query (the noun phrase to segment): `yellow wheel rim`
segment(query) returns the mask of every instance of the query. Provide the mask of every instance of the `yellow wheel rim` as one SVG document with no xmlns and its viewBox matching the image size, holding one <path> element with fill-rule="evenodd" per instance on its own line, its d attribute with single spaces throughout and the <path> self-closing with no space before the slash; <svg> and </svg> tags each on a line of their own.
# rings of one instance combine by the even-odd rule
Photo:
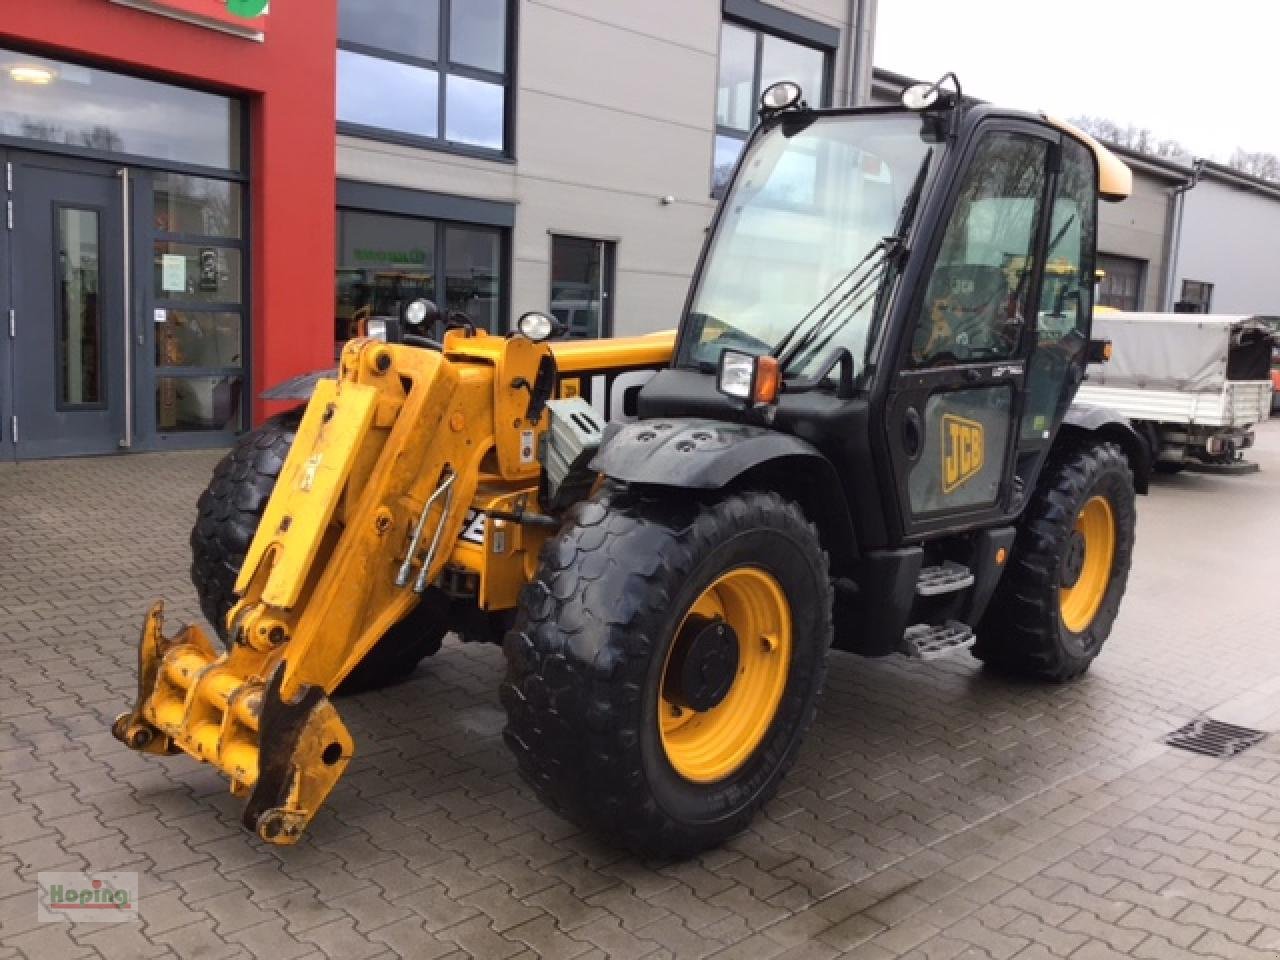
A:
<svg viewBox="0 0 1280 960">
<path fill-rule="evenodd" d="M 742 567 L 723 574 L 710 584 L 684 614 L 674 636 L 678 638 L 691 615 L 724 620 L 737 635 L 738 665 L 730 687 L 720 702 L 703 712 L 674 704 L 663 695 L 671 662 L 671 649 L 667 652 L 659 691 L 658 718 L 662 746 L 672 767 L 685 779 L 700 783 L 718 782 L 741 768 L 763 741 L 772 724 L 786 684 L 792 653 L 792 618 L 784 591 L 773 576 L 758 568 Z"/>
<path fill-rule="evenodd" d="M 1079 565 L 1079 573 L 1071 587 L 1060 587 L 1060 610 L 1063 625 L 1073 633 L 1083 632 L 1091 624 L 1099 609 L 1109 586 L 1117 539 L 1114 515 L 1110 504 L 1104 496 L 1095 496 L 1086 502 L 1075 520 L 1074 533 L 1078 536 L 1077 549 L 1083 549 L 1083 558 Z"/>
</svg>

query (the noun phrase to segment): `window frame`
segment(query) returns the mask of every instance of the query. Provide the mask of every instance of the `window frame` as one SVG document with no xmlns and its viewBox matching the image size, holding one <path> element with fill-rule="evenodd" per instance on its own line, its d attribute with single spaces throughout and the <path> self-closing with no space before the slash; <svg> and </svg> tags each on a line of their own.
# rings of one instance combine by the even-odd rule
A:
<svg viewBox="0 0 1280 960">
<path fill-rule="evenodd" d="M 937 221 L 929 248 L 908 307 L 897 368 L 900 374 L 916 376 L 974 366 L 1007 364 L 1027 359 L 1032 343 L 1027 330 L 1034 324 L 1028 318 L 1038 310 L 1043 286 L 1043 267 L 1040 262 L 1045 253 L 1053 198 L 1057 185 L 1054 154 L 1061 141 L 1030 124 L 1015 120 L 998 119 L 985 125 L 980 125 L 956 168 L 951 180 L 944 188 L 947 192 L 947 202 Z M 916 331 L 923 318 L 929 288 L 947 236 L 961 201 L 960 191 L 969 176 L 975 171 L 977 158 L 987 141 L 999 138 L 1020 138 L 1042 144 L 1046 152 L 1040 194 L 1031 224 L 1030 256 L 1034 259 L 1034 279 L 1024 292 L 1024 322 L 1018 341 L 1008 355 L 999 359 L 961 360 L 949 365 L 920 363 L 912 359 L 913 342 Z"/>
<path fill-rule="evenodd" d="M 1212 313 L 1212 302 L 1215 284 L 1209 281 L 1195 280 L 1184 277 L 1181 281 L 1178 304 L 1192 303 L 1204 308 L 1195 312 L 1205 315 Z M 1193 300 L 1188 297 L 1188 286 L 1196 287 L 1203 296 Z"/>
<path fill-rule="evenodd" d="M 438 137 L 429 137 L 352 121 L 337 120 L 337 134 L 504 162 L 515 162 L 516 73 L 519 27 L 519 2 L 504 0 L 506 11 L 506 33 L 504 49 L 504 72 L 500 73 L 463 64 L 453 64 L 449 59 L 450 17 L 451 4 L 467 0 L 439 0 L 438 51 L 435 61 L 337 37 L 337 50 L 433 71 L 437 74 L 437 101 Z M 504 114 L 502 125 L 503 147 L 497 150 L 472 144 L 450 141 L 446 137 L 446 107 L 448 79 L 451 75 L 498 85 L 504 90 Z"/>
<path fill-rule="evenodd" d="M 335 224 L 335 252 L 341 247 L 343 234 L 343 212 L 395 216 L 434 224 L 436 248 L 432 261 L 432 274 L 437 286 L 437 302 L 443 311 L 448 306 L 439 295 L 445 291 L 445 231 L 449 226 L 496 231 L 499 239 L 498 264 L 500 289 L 495 334 L 502 335 L 511 328 L 514 204 L 453 196 L 340 178 L 337 182 Z M 340 265 L 335 255 L 335 269 Z"/>
<path fill-rule="evenodd" d="M 1121 263 L 1135 266 L 1136 291 L 1134 295 L 1133 311 L 1140 312 L 1146 302 L 1147 280 L 1150 263 L 1145 259 L 1119 254 L 1112 254 L 1099 251 L 1095 257 L 1095 267 L 1104 271 L 1107 279 L 1113 275 L 1107 268 L 1103 261 Z M 1126 308 L 1103 302 L 1103 297 L 1111 294 L 1104 294 L 1100 291 L 1094 306 L 1105 306 L 1115 309 L 1125 310 Z M 1100 286 L 1105 285 L 1105 279 Z"/>
<path fill-rule="evenodd" d="M 602 237 L 552 229 L 548 230 L 549 252 L 548 311 L 553 309 L 551 295 L 557 282 L 554 272 L 555 262 L 555 250 L 557 241 L 575 241 L 591 243 L 599 247 L 601 257 L 600 272 L 600 291 L 602 295 L 599 311 L 599 329 L 595 339 L 605 339 L 614 337 L 614 302 L 616 298 L 616 282 L 619 239 L 615 237 Z"/>
<path fill-rule="evenodd" d="M 104 232 L 102 222 L 108 214 L 102 205 L 61 201 L 55 201 L 53 205 L 53 224 L 55 243 L 52 250 L 54 287 L 52 300 L 55 310 L 53 365 L 55 389 L 55 410 L 60 413 L 67 413 L 108 410 L 110 381 L 108 367 L 110 360 L 107 351 L 103 349 L 106 338 L 104 331 L 103 312 L 99 305 L 96 321 L 97 334 L 96 341 L 99 352 L 96 391 L 100 397 L 97 401 L 79 402 L 66 400 L 65 347 L 61 323 L 66 311 L 64 274 L 58 251 L 62 243 L 62 214 L 66 211 L 94 214 L 96 228 L 95 241 L 99 250 L 104 248 Z M 101 256 L 98 263 L 99 296 L 102 292 L 104 274 Z"/>
<path fill-rule="evenodd" d="M 225 176 L 201 178 L 221 180 L 240 187 L 239 237 L 223 236 L 160 229 L 152 213 L 157 179 L 170 174 L 189 175 L 184 171 L 164 169 L 150 172 L 134 186 L 147 213 L 147 241 L 145 246 L 136 248 L 141 276 L 145 278 L 145 315 L 153 321 L 144 325 L 147 330 L 145 347 L 148 358 L 149 376 L 144 395 L 149 400 L 152 435 L 159 441 L 188 437 L 214 437 L 242 432 L 252 415 L 251 366 L 253 348 L 251 318 L 252 302 L 251 199 L 248 180 Z M 156 290 L 154 282 L 154 256 L 157 247 L 161 242 L 239 251 L 241 263 L 239 301 L 183 301 Z M 236 366 L 184 366 L 163 364 L 158 360 L 155 312 L 159 310 L 206 314 L 234 313 L 240 316 L 240 364 Z M 167 429 L 160 426 L 157 390 L 162 379 L 190 379 L 238 377 L 241 383 L 238 418 L 225 429 Z"/>
<path fill-rule="evenodd" d="M 719 90 L 721 59 L 723 55 L 723 28 L 727 25 L 752 32 L 754 41 L 754 56 L 752 72 L 751 117 L 757 116 L 753 105 L 758 104 L 761 93 L 764 37 L 769 36 L 819 53 L 823 57 L 822 88 L 817 104 L 807 97 L 812 106 L 819 108 L 831 106 L 834 91 L 835 63 L 839 49 L 839 30 L 798 15 L 768 6 L 758 0 L 724 0 L 721 27 L 717 39 L 717 62 L 716 85 Z M 724 185 L 716 186 L 716 158 L 715 143 L 721 137 L 740 143 L 739 158 L 752 131 L 720 124 L 713 108 L 713 145 L 711 153 L 710 196 L 718 200 L 724 193 Z"/>
</svg>

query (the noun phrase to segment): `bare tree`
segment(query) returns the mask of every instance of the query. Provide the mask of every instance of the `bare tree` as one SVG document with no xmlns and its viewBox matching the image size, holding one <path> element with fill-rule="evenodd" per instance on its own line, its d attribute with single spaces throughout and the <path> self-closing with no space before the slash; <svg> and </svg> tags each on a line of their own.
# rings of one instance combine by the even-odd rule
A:
<svg viewBox="0 0 1280 960">
<path fill-rule="evenodd" d="M 1246 174 L 1261 178 L 1280 182 L 1280 157 L 1273 153 L 1265 152 L 1251 152 L 1237 147 L 1228 162 L 1229 166 Z"/>
<path fill-rule="evenodd" d="M 1131 150 L 1166 159 L 1189 161 L 1193 155 L 1179 141 L 1169 138 L 1157 138 L 1149 128 L 1141 128 L 1131 124 L 1124 126 L 1105 118 L 1084 115 L 1074 118 L 1072 122 L 1096 138 Z"/>
<path fill-rule="evenodd" d="M 1107 118 L 1084 115 L 1073 118 L 1074 124 L 1100 140 L 1142 153 L 1188 165 L 1193 161 L 1194 155 L 1176 139 L 1155 137 L 1150 130 L 1129 125 L 1123 127 Z M 1251 152 L 1238 147 L 1227 162 L 1227 166 L 1254 177 L 1280 182 L 1280 155 L 1268 152 Z"/>
</svg>

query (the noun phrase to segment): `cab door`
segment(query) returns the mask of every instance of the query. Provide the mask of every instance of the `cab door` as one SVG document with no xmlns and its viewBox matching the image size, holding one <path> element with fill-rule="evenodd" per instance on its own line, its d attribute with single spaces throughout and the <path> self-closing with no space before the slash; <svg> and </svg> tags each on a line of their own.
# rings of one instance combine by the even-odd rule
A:
<svg viewBox="0 0 1280 960">
<path fill-rule="evenodd" d="M 1049 184 L 1060 147 L 1057 136 L 1032 124 L 1006 123 L 980 127 L 953 184 L 951 202 L 907 311 L 906 336 L 886 408 L 885 428 L 900 533 L 906 537 L 986 524 L 1008 515 L 1015 500 L 1015 448 L 1041 279 Z"/>
</svg>

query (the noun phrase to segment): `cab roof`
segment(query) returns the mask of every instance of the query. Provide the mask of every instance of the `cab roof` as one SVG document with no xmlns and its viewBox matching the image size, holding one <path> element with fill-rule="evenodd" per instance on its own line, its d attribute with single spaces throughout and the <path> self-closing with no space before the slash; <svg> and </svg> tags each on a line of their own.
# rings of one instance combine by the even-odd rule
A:
<svg viewBox="0 0 1280 960">
<path fill-rule="evenodd" d="M 1132 194 L 1133 177 L 1131 169 L 1118 157 L 1093 137 L 1068 122 L 1043 114 L 1044 120 L 1086 144 L 1093 152 L 1097 160 L 1099 171 L 1099 193 L 1102 199 L 1112 202 L 1122 201 Z"/>
</svg>

